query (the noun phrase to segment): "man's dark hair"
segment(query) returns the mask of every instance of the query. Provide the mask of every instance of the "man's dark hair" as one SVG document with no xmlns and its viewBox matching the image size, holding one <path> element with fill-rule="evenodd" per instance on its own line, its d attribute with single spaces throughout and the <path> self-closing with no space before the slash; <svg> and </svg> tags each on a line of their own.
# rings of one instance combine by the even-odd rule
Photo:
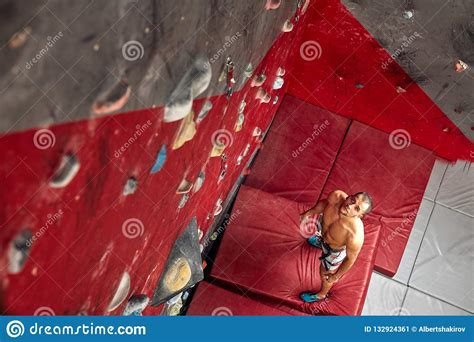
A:
<svg viewBox="0 0 474 342">
<path fill-rule="evenodd" d="M 371 196 L 366 192 L 359 192 L 355 194 L 355 197 L 362 196 L 362 199 L 364 203 L 368 204 L 368 206 L 366 210 L 364 211 L 364 215 L 369 214 L 371 211 L 373 206 L 373 202 Z"/>
</svg>

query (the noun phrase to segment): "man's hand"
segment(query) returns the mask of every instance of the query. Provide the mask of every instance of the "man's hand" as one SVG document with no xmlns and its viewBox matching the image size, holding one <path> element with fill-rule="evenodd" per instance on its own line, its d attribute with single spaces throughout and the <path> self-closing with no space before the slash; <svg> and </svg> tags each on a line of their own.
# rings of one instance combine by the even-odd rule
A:
<svg viewBox="0 0 474 342">
<path fill-rule="evenodd" d="M 336 273 L 334 274 L 330 274 L 326 276 L 326 280 L 330 283 L 337 283 L 339 281 L 340 277 L 340 275 L 339 277 Z"/>
</svg>

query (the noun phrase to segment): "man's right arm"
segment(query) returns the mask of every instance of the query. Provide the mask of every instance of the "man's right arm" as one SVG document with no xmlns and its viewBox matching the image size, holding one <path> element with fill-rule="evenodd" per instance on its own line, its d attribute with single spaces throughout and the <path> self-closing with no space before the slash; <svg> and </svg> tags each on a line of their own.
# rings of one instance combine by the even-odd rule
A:
<svg viewBox="0 0 474 342">
<path fill-rule="evenodd" d="M 315 214 L 321 214 L 324 210 L 329 204 L 335 204 L 339 201 L 340 195 L 341 197 L 344 193 L 341 191 L 338 190 L 334 191 L 329 194 L 327 199 L 324 199 L 315 204 L 314 206 L 303 213 L 300 215 L 303 217 Z"/>
<path fill-rule="evenodd" d="M 329 203 L 327 199 L 324 199 L 315 204 L 314 206 L 303 213 L 300 215 L 303 217 L 322 213 L 328 204 Z"/>
</svg>

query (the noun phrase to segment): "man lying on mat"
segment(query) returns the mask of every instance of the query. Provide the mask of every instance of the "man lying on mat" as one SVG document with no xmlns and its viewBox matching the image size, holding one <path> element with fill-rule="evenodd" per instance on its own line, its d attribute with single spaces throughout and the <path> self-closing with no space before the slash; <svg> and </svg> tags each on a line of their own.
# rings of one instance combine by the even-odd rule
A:
<svg viewBox="0 0 474 342">
<path fill-rule="evenodd" d="M 301 299 L 307 302 L 316 302 L 325 299 L 330 289 L 353 265 L 360 251 L 364 241 L 364 226 L 361 218 L 372 210 L 372 198 L 365 192 L 360 192 L 350 196 L 340 190 L 336 190 L 329 195 L 327 199 L 320 201 L 314 206 L 301 215 L 302 223 L 310 215 L 319 214 L 317 221 L 317 231 L 316 235 L 309 237 L 308 242 L 313 246 L 322 249 L 320 272 L 322 283 L 320 291 L 316 293 L 306 292 L 300 295 Z"/>
</svg>

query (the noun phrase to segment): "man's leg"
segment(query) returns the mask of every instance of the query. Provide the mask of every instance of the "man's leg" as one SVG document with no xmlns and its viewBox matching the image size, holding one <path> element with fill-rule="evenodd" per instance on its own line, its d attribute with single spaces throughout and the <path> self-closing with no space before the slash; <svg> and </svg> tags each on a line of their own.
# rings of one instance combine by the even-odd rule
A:
<svg viewBox="0 0 474 342">
<path fill-rule="evenodd" d="M 329 283 L 326 279 L 327 276 L 335 272 L 333 271 L 329 271 L 331 272 L 326 271 L 324 267 L 322 262 L 321 261 L 320 270 L 321 284 L 321 288 L 319 292 L 315 293 L 306 292 L 301 294 L 300 297 L 303 301 L 308 302 L 316 302 L 325 299 L 329 291 L 333 285 L 333 283 Z"/>
<path fill-rule="evenodd" d="M 323 265 L 323 263 L 321 263 L 320 268 L 320 274 L 322 285 L 321 284 L 321 289 L 318 293 L 318 298 L 320 299 L 324 299 L 333 285 L 333 283 L 329 283 L 326 278 L 326 277 L 331 274 L 335 272 L 333 271 L 326 271 Z"/>
</svg>

